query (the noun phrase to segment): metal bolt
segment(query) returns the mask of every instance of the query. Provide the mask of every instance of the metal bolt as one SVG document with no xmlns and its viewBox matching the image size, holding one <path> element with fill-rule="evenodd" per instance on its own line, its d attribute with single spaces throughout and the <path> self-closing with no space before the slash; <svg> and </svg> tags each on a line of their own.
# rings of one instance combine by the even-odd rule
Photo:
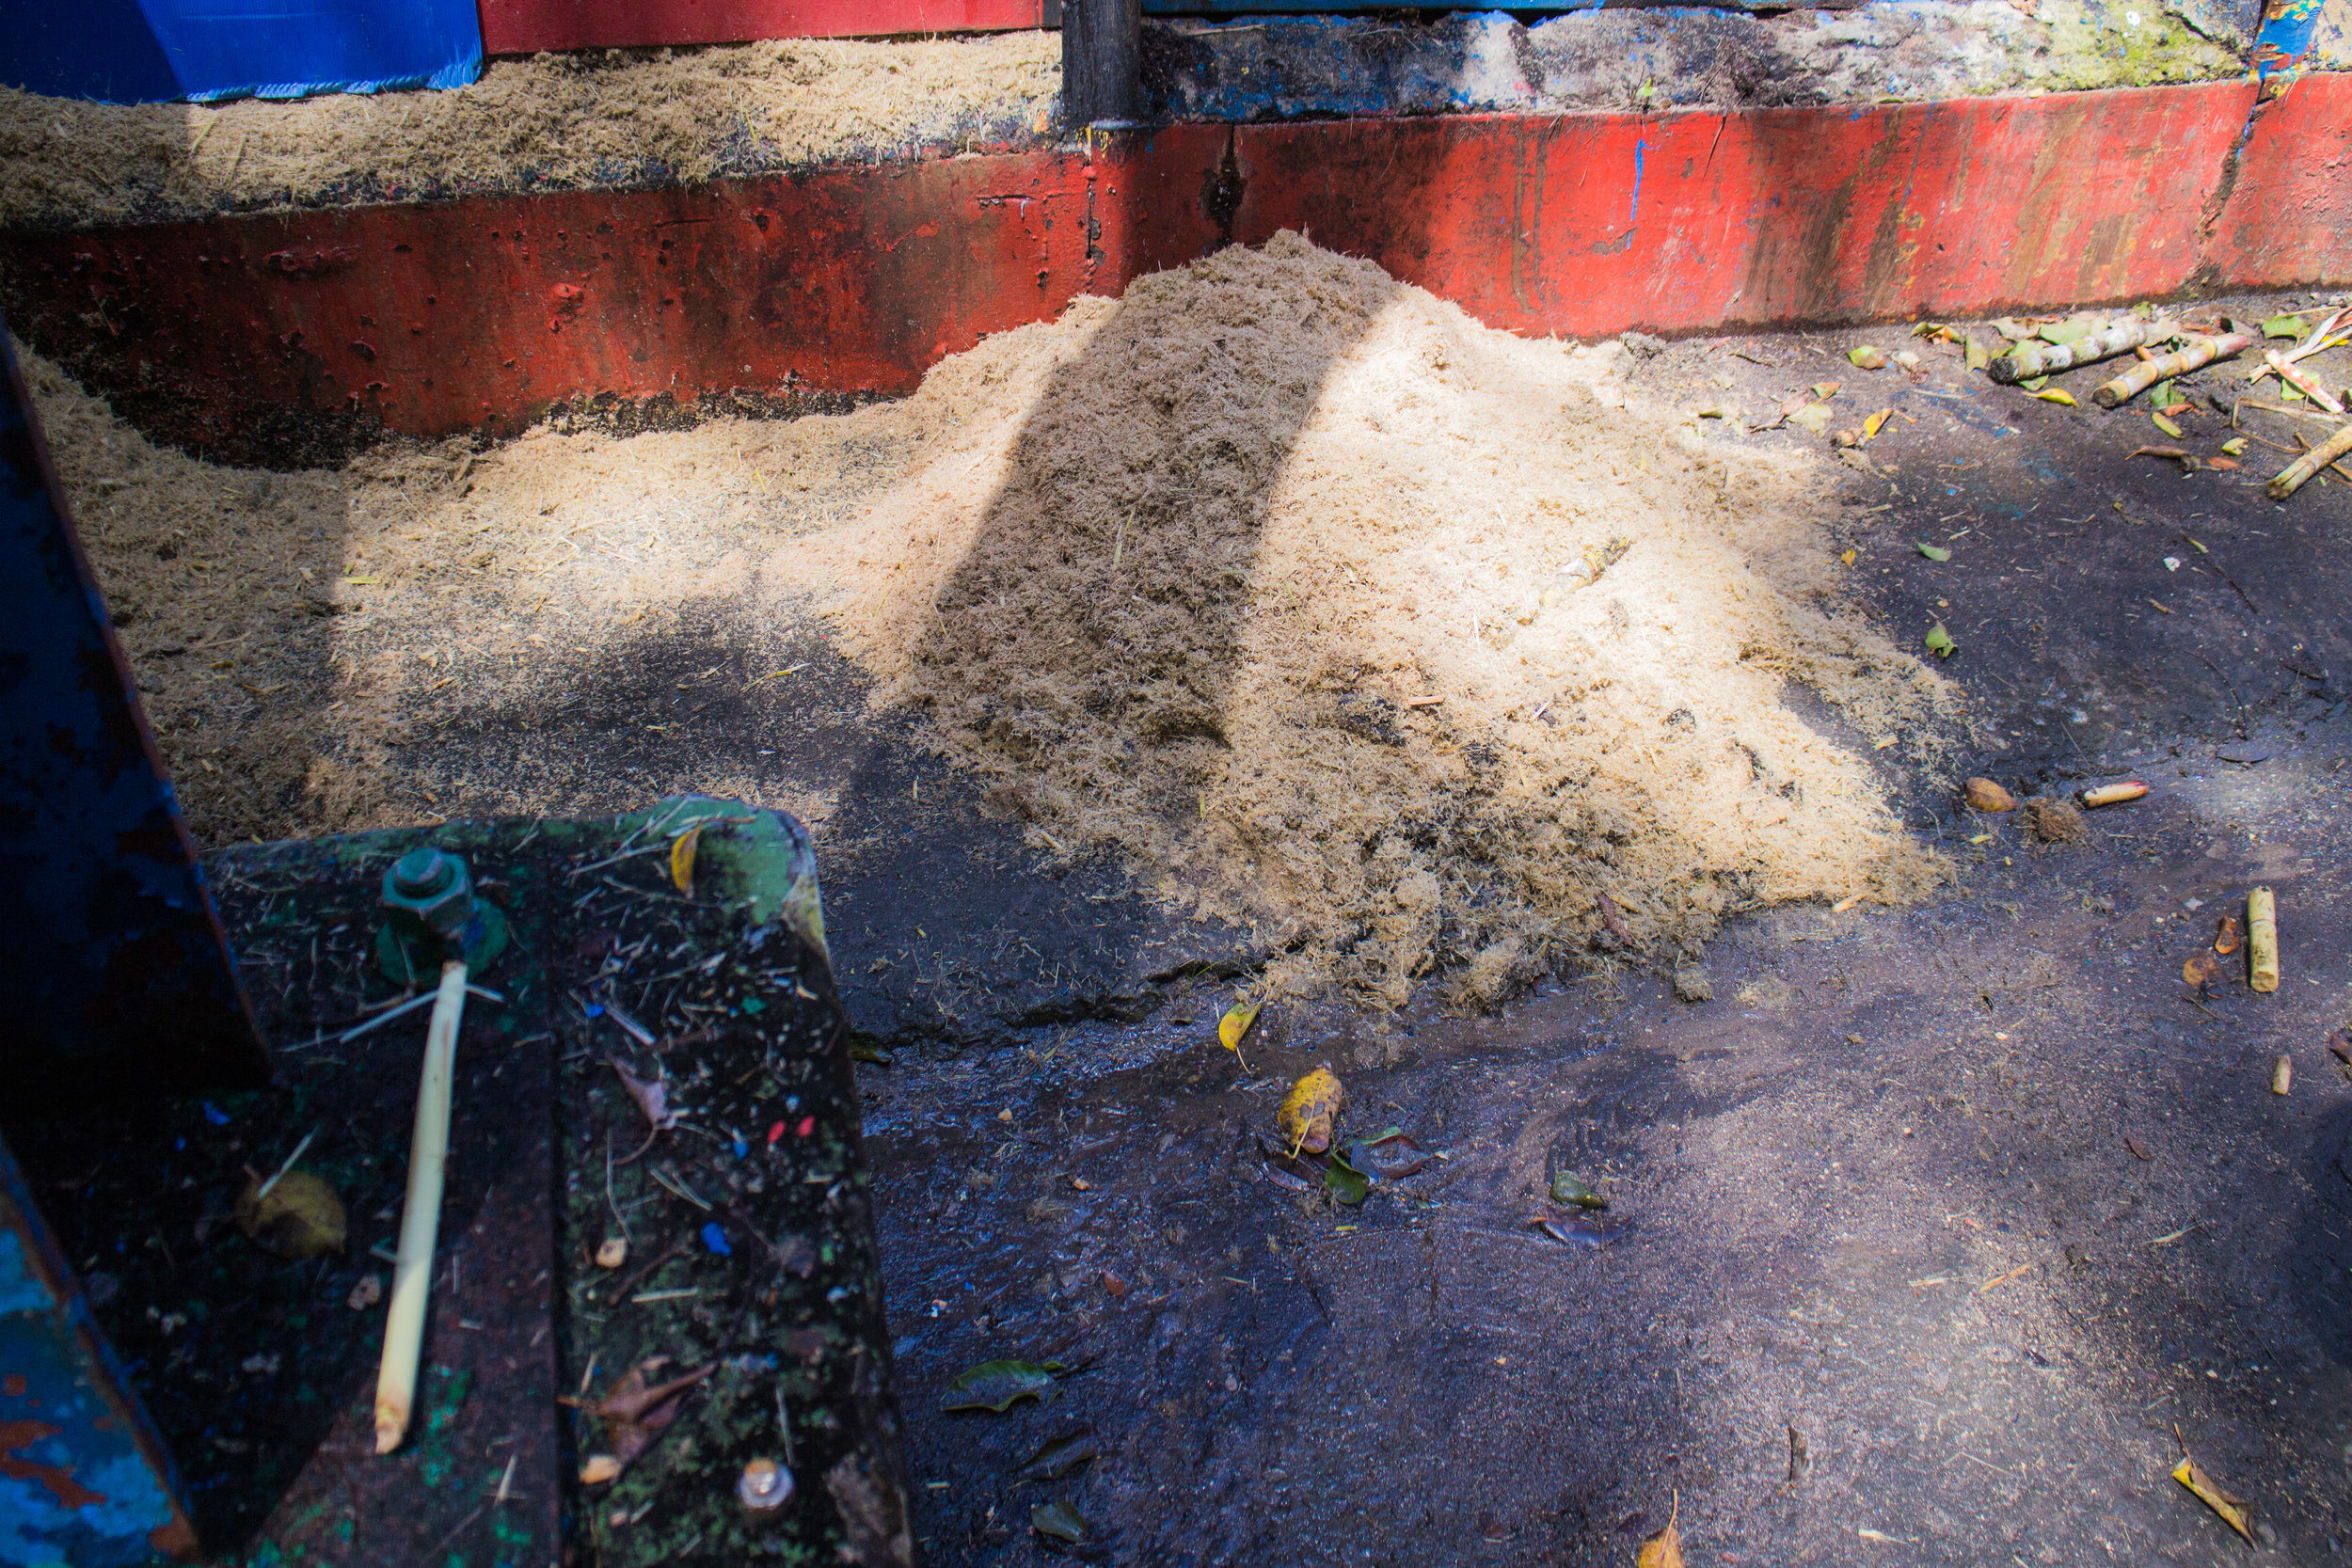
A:
<svg viewBox="0 0 2352 1568">
<path fill-rule="evenodd" d="M 738 1483 L 737 1496 L 743 1508 L 763 1513 L 784 1507 L 795 1492 L 794 1482 L 789 1470 L 769 1459 L 755 1458 L 746 1464 Z"/>
<path fill-rule="evenodd" d="M 392 878 L 394 885 L 403 895 L 412 898 L 426 898 L 444 890 L 455 875 L 455 865 L 436 847 L 421 847 L 405 853 L 393 867 Z"/>
</svg>

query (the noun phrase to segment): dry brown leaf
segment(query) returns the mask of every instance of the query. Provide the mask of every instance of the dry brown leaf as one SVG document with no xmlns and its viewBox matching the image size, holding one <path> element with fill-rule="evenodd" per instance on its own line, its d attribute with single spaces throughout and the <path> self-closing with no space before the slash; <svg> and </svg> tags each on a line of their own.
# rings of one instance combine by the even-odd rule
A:
<svg viewBox="0 0 2352 1568">
<path fill-rule="evenodd" d="M 2182 974 L 2185 984 L 2201 989 L 2210 985 L 2219 974 L 2222 967 L 2218 957 L 2209 949 L 2193 955 L 2184 963 Z"/>
<path fill-rule="evenodd" d="M 2142 1161 L 2150 1161 L 2153 1157 L 2148 1148 L 2136 1138 L 2127 1134 L 2123 1139 L 2124 1145 L 2133 1157 Z"/>
<path fill-rule="evenodd" d="M 1240 1056 L 1240 1046 L 1262 1010 L 1263 1003 L 1255 999 L 1245 999 L 1236 1002 L 1221 1018 L 1219 1025 L 1219 1040 L 1224 1047 Z"/>
<path fill-rule="evenodd" d="M 2013 796 L 2001 785 L 1986 778 L 1974 777 L 1967 780 L 1964 786 L 1966 800 L 1972 810 L 1988 813 L 2001 813 L 2012 810 L 2018 805 Z"/>
<path fill-rule="evenodd" d="M 2235 917 L 2225 913 L 2219 917 L 2213 944 L 2214 950 L 2220 955 L 2227 956 L 2236 952 L 2243 942 L 2241 928 Z"/>
<path fill-rule="evenodd" d="M 1677 1526 L 1678 1514 L 1678 1497 L 1677 1494 L 1665 1528 L 1642 1540 L 1637 1554 L 1636 1568 L 1685 1568 L 1685 1560 L 1681 1548 Z"/>
<path fill-rule="evenodd" d="M 2245 1503 L 2217 1483 L 2190 1458 L 2184 1456 L 2171 1473 L 2173 1478 L 2204 1502 L 2243 1537 L 2249 1542 L 2253 1540 L 2250 1511 Z"/>
<path fill-rule="evenodd" d="M 1323 1064 L 1295 1082 L 1278 1110 L 1278 1127 L 1293 1152 L 1324 1153 L 1331 1148 L 1339 1112 L 1343 1102 L 1343 1087 L 1327 1064 Z"/>
<path fill-rule="evenodd" d="M 655 1445 L 660 1432 L 675 1420 L 684 1393 L 711 1375 L 716 1366 L 708 1366 L 660 1385 L 648 1386 L 645 1374 L 668 1363 L 667 1356 L 656 1356 L 637 1365 L 603 1399 L 593 1402 L 566 1398 L 560 1402 L 588 1410 L 604 1420 L 615 1465 L 613 1477 Z"/>
<path fill-rule="evenodd" d="M 666 1099 L 666 1076 L 649 1082 L 639 1079 L 617 1058 L 607 1059 L 621 1080 L 626 1092 L 646 1120 L 652 1133 L 675 1128 L 679 1114 L 668 1108 Z"/>
<path fill-rule="evenodd" d="M 284 1172 L 264 1193 L 262 1182 L 249 1179 L 235 1206 L 235 1222 L 246 1236 L 265 1250 L 284 1259 L 305 1259 L 345 1249 L 347 1234 L 346 1214 L 337 1191 L 326 1181 L 304 1171 Z"/>
</svg>

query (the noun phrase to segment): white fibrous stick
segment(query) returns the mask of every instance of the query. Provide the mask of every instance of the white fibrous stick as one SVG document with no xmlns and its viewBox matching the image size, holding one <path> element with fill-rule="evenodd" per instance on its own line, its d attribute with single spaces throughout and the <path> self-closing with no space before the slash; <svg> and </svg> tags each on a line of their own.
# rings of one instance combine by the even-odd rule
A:
<svg viewBox="0 0 2352 1568">
<path fill-rule="evenodd" d="M 455 1052 L 467 990 L 467 965 L 455 960 L 445 963 L 430 1022 L 413 1132 L 406 1192 L 374 1407 L 375 1449 L 381 1455 L 400 1447 L 411 1420 L 445 1178 Z"/>
</svg>

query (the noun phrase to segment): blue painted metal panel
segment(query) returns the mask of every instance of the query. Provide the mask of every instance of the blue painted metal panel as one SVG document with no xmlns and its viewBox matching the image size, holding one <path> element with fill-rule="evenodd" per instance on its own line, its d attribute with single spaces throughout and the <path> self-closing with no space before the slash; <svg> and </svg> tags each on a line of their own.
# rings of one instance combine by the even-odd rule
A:
<svg viewBox="0 0 2352 1568">
<path fill-rule="evenodd" d="M 484 54 L 475 0 L 18 0 L 0 31 L 0 83 L 51 95 L 122 103 L 298 97 L 316 93 L 464 86 L 479 77 Z"/>
<path fill-rule="evenodd" d="M 2323 49 L 2319 59 L 2311 58 L 2330 11 L 2336 11 L 2340 28 L 2345 8 L 2341 0 L 2330 6 L 2327 0 L 2269 0 L 2265 7 L 2251 64 L 2272 96 L 2286 89 L 2300 71 L 2307 69 L 2342 69 L 2344 63 L 2326 57 L 2330 52 Z"/>
<path fill-rule="evenodd" d="M 0 1145 L 0 1568 L 127 1568 L 197 1558 L 197 1543 L 170 1462 L 56 1249 L 5 1145 Z"/>
<path fill-rule="evenodd" d="M 269 1071 L 210 895 L 86 559 L 74 535 L 4 324 L 0 324 L 0 1120 L 37 1113 L 46 1096 L 150 1093 L 266 1083 Z"/>
</svg>

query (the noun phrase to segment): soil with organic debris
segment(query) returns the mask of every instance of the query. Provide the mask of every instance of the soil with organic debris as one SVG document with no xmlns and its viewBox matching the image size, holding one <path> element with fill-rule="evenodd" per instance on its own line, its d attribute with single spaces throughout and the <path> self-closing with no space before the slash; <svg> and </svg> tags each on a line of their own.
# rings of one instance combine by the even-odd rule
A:
<svg viewBox="0 0 2352 1568">
<path fill-rule="evenodd" d="M 1673 657 L 1719 658 L 1689 626 L 1756 625 L 1724 585 L 1643 574 L 1644 539 L 1698 552 L 1719 528 L 1811 554 L 1733 580 L 1776 613 L 1817 615 L 1880 676 L 1782 685 L 1735 722 L 1797 725 L 1820 748 L 1808 802 L 1843 778 L 1952 880 L 1890 908 L 1847 879 L 1731 919 L 1705 944 L 1646 904 L 1562 933 L 1602 963 L 1544 973 L 1496 1016 L 1458 1017 L 1444 968 L 1391 1009 L 1277 1001 L 1232 1053 L 1216 1024 L 1295 932 L 1195 916 L 1152 879 L 1216 868 L 1133 832 L 1090 856 L 1060 817 L 991 791 L 994 739 L 916 617 L 924 580 L 981 608 L 1035 515 L 1059 517 L 1056 650 L 1135 551 L 1168 547 L 1151 499 L 1190 481 L 1218 544 L 1255 538 L 1221 634 L 1265 673 L 1252 701 L 1340 700 L 1291 673 L 1284 564 L 1329 608 L 1412 562 L 1347 543 L 1391 526 L 1350 491 L 1342 549 L 1283 542 L 1295 472 L 1341 488 L 1366 448 L 1316 450 L 1325 401 L 1238 326 L 1224 333 L 1292 439 L 1258 491 L 1216 478 L 1252 448 L 1102 475 L 1062 467 L 1054 399 L 1162 346 L 1103 308 L 989 343 L 933 379 L 1009 386 L 1009 410 L 918 399 L 845 418 L 612 438 L 543 434 L 486 454 L 399 449 L 233 503 L 254 476 L 175 467 L 53 382 L 42 406 L 111 594 L 139 605 L 126 634 L 206 834 L 563 803 L 639 803 L 683 782 L 803 805 L 817 822 L 843 999 L 886 1055 L 862 1072 L 886 1287 L 927 1561 L 1041 1562 L 1059 1529 L 1105 1560 L 1618 1563 L 1673 1516 L 1694 1562 L 2327 1561 L 2348 1539 L 2352 1088 L 2328 1047 L 2352 987 L 2352 874 L 2334 829 L 2352 741 L 2345 483 L 2330 477 L 2275 505 L 2261 488 L 2304 415 L 2225 364 L 2180 381 L 2183 462 L 2148 456 L 2150 411 L 2089 406 L 2103 368 L 2060 375 L 2077 407 L 1988 384 L 1953 344 L 1918 344 L 1916 370 L 1857 371 L 1844 351 L 1902 330 L 1633 345 L 1614 357 L 1495 342 L 1393 293 L 1315 372 L 1333 389 L 1400 342 L 1430 371 L 1376 455 L 1458 485 L 1486 364 L 1543 387 L 1565 444 L 1605 432 L 1581 470 L 1529 481 L 1569 497 L 1647 457 L 1639 528 L 1567 523 L 1505 648 L 1480 635 L 1513 598 L 1461 577 L 1452 646 L 1359 609 L 1360 645 L 1390 652 L 1387 721 L 1434 759 L 1458 689 L 1539 668 L 1549 610 L 1650 679 Z M 1342 1145 L 1397 1126 L 1433 1158 L 1352 1205 L 1264 1153 L 1286 1085 L 1323 1061 L 1345 1083 Z M 2201 993 L 2181 971 L 2257 883 L 2280 895 L 2285 983 L 2252 993 L 2237 956 Z M 1056 1363 L 1051 1397 L 995 1413 L 941 1410 L 959 1372 L 1000 1357 Z M 1352 265 L 1309 256 L 1233 259 L 1196 280 L 1227 311 L 1276 263 L 1343 301 Z M 1958 647 L 1929 673 L 1961 706 L 1881 729 L 1870 696 L 1939 692 L 1902 659 L 1937 625 Z M 1064 744 L 1120 698 L 1107 660 L 1037 708 Z M 1841 458 L 1824 432 L 1766 425 L 1795 392 L 1836 380 L 1829 424 L 1878 433 Z M 2169 1474 L 2183 1451 L 2252 1507 L 2249 1544 Z M 2133 775 L 2151 796 L 2066 821 L 2051 806 L 2084 784 Z M 1540 589 L 1622 531 L 1630 547 L 1546 608 Z M 1954 800 L 1974 772 L 2040 808 L 1984 816 Z M 1181 385 L 1165 429 L 1214 442 L 1217 410 Z M 1554 460 L 1514 422 L 1486 476 Z M 216 499 L 175 521 L 143 487 L 167 477 Z M 1549 1199 L 1565 1175 L 1609 1200 L 1590 1220 Z M 1022 775 L 1060 787 L 1098 759 L 1044 755 Z M 953 557 L 942 561 L 906 548 L 919 514 Z M 874 691 L 931 699 L 927 712 L 865 707 Z M 248 754 L 243 725 L 288 725 Z M 2257 321 L 2295 300 L 2227 306 Z"/>
</svg>

